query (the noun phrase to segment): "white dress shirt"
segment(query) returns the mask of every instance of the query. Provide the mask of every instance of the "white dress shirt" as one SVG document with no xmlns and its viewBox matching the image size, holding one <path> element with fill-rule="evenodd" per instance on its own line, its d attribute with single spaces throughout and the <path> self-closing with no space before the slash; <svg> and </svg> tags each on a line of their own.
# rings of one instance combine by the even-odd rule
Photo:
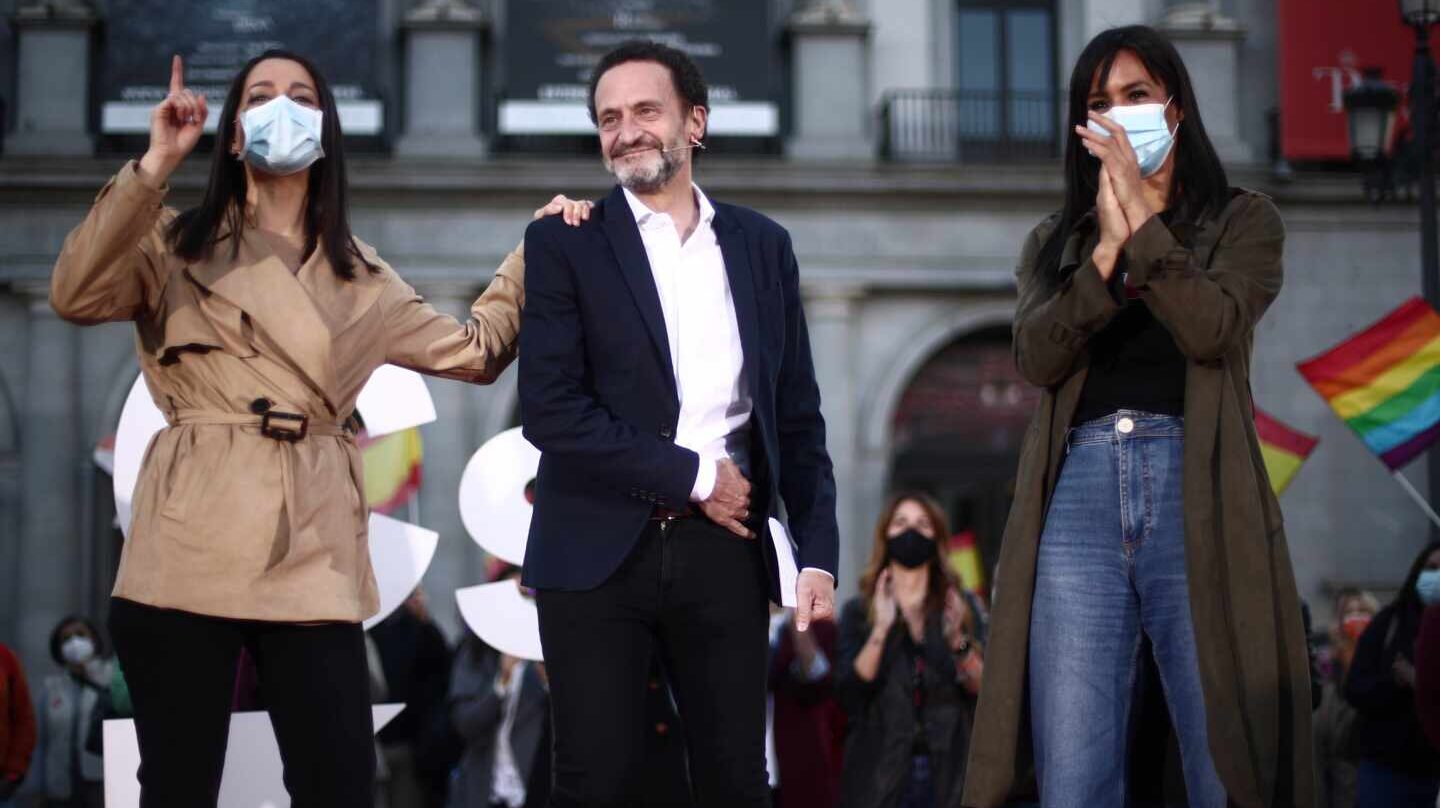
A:
<svg viewBox="0 0 1440 808">
<path fill-rule="evenodd" d="M 681 409 L 675 433 L 675 444 L 696 452 L 701 460 L 691 494 L 692 502 L 708 499 L 716 483 L 716 462 L 729 456 L 748 475 L 750 423 L 753 408 L 744 371 L 744 358 L 738 323 L 724 259 L 713 229 L 714 208 L 699 188 L 693 186 L 700 216 L 690 237 L 683 242 L 671 215 L 652 211 L 626 188 L 625 195 L 637 222 L 661 304 Z"/>
<path fill-rule="evenodd" d="M 675 434 L 675 444 L 696 452 L 700 460 L 690 500 L 700 502 L 710 497 L 716 482 L 716 462 L 729 456 L 748 478 L 751 472 L 749 445 L 753 405 L 745 373 L 745 359 L 731 290 L 723 256 L 713 228 L 714 207 L 699 188 L 691 184 L 700 213 L 694 231 L 683 242 L 671 215 L 653 211 L 628 189 L 623 190 L 639 229 L 660 301 L 680 403 L 680 413 Z"/>
<path fill-rule="evenodd" d="M 491 796 L 492 801 L 514 808 L 522 808 L 526 799 L 526 784 L 521 775 L 511 742 L 511 738 L 520 699 L 527 663 L 521 659 L 513 668 L 507 685 L 502 685 L 497 672 L 494 688 L 495 695 L 502 700 L 502 720 L 497 730 Z"/>
</svg>

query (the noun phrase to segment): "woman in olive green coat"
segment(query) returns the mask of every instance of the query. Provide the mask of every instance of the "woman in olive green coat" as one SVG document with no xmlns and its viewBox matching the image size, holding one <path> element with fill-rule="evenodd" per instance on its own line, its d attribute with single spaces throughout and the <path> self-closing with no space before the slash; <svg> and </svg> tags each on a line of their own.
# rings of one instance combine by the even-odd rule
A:
<svg viewBox="0 0 1440 808">
<path fill-rule="evenodd" d="M 1254 327 L 1281 288 L 1284 227 L 1273 204 L 1260 194 L 1231 189 L 1205 133 L 1186 71 L 1175 49 L 1156 31 L 1139 26 L 1105 31 L 1086 47 L 1071 79 L 1065 208 L 1032 231 L 1020 255 L 1014 351 L 1019 371 L 1045 391 L 1024 444 L 998 571 L 989 655 L 968 767 L 965 805 L 1000 806 L 1025 782 L 1033 756 L 1043 806 L 1124 805 L 1129 777 L 1127 730 L 1142 634 L 1154 649 L 1183 761 L 1190 805 L 1311 806 L 1313 802 L 1308 661 L 1299 605 L 1279 508 L 1267 480 L 1254 428 L 1249 373 Z M 1160 574 L 1146 564 L 1172 565 Z"/>
</svg>

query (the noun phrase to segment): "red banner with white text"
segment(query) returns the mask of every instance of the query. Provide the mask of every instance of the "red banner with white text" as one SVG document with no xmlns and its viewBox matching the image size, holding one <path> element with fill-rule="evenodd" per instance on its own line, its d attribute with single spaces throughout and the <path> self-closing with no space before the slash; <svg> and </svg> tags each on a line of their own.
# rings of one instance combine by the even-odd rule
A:
<svg viewBox="0 0 1440 808">
<path fill-rule="evenodd" d="M 1396 0 L 1279 0 L 1279 44 L 1281 96 L 1281 136 L 1283 157 L 1293 161 L 1329 161 L 1350 159 L 1348 128 L 1342 93 L 1359 82 L 1365 68 L 1380 68 L 1383 79 L 1406 93 L 1413 73 L 1415 37 L 1411 28 L 1403 23 Z M 1400 130 L 1409 128 L 1402 103 Z M 1432 31 L 1432 49 L 1440 38 Z"/>
</svg>

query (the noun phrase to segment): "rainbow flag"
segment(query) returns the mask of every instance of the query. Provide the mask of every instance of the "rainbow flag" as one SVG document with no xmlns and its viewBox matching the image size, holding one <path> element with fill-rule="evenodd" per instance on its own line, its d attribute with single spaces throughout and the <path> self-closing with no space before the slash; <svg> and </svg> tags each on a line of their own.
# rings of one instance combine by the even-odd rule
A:
<svg viewBox="0 0 1440 808">
<path fill-rule="evenodd" d="M 411 428 L 372 439 L 363 430 L 356 440 L 362 454 L 366 501 L 373 510 L 385 514 L 392 513 L 417 493 L 421 483 L 423 452 L 419 428 Z"/>
<path fill-rule="evenodd" d="M 1300 373 L 1392 472 L 1398 470 L 1428 448 L 1440 435 L 1440 315 L 1421 298 L 1416 296 L 1373 325 L 1322 354 L 1297 365 Z"/>
<path fill-rule="evenodd" d="M 1301 432 L 1290 427 L 1257 408 L 1255 412 L 1255 422 L 1264 462 L 1274 493 L 1278 496 L 1284 491 L 1318 443 L 1318 438 Z"/>
</svg>

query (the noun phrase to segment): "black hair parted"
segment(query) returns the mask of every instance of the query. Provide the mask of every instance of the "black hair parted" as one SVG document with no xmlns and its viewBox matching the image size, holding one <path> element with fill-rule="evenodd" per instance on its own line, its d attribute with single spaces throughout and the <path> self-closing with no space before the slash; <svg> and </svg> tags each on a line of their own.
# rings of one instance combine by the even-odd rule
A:
<svg viewBox="0 0 1440 808">
<path fill-rule="evenodd" d="M 601 57 L 591 76 L 588 89 L 588 110 L 592 123 L 599 123 L 595 101 L 596 89 L 600 78 L 611 69 L 625 63 L 641 61 L 658 63 L 668 69 L 677 92 L 688 109 L 696 107 L 709 108 L 708 87 L 699 68 L 687 54 L 680 50 L 656 41 L 635 39 L 623 43 Z"/>
<path fill-rule="evenodd" d="M 1148 26 L 1134 25 L 1108 29 L 1096 35 L 1080 54 L 1069 81 L 1065 158 L 1065 195 L 1059 223 L 1040 250 L 1036 265 L 1029 270 L 1039 273 L 1043 288 L 1058 289 L 1065 281 L 1058 269 L 1065 242 L 1079 221 L 1095 206 L 1099 183 L 1100 162 L 1089 155 L 1073 127 L 1087 124 L 1090 89 L 1095 81 L 1103 89 L 1118 53 L 1127 50 L 1135 55 L 1154 79 L 1163 85 L 1182 116 L 1173 149 L 1174 169 L 1170 206 L 1189 219 L 1196 220 L 1220 214 L 1231 198 L 1227 175 L 1205 131 L 1198 104 L 1188 72 L 1177 50 L 1165 35 Z"/>
<path fill-rule="evenodd" d="M 220 239 L 229 238 L 232 258 L 238 254 L 239 236 L 245 225 L 247 178 L 244 162 L 230 153 L 235 140 L 235 124 L 241 109 L 247 77 L 258 63 L 271 59 L 283 59 L 300 64 L 313 78 L 322 116 L 321 146 L 325 156 L 308 167 L 309 182 L 303 217 L 306 241 L 303 255 L 307 257 L 320 248 L 338 277 L 353 281 L 357 262 L 372 272 L 381 271 L 364 258 L 353 237 L 348 220 L 348 184 L 338 110 L 329 84 L 311 61 L 300 55 L 283 49 L 270 49 L 251 59 L 233 78 L 218 123 L 209 179 L 200 205 L 179 214 L 168 228 L 168 242 L 176 254 L 189 261 L 208 261 Z M 223 236 L 222 225 L 229 231 Z"/>
</svg>

